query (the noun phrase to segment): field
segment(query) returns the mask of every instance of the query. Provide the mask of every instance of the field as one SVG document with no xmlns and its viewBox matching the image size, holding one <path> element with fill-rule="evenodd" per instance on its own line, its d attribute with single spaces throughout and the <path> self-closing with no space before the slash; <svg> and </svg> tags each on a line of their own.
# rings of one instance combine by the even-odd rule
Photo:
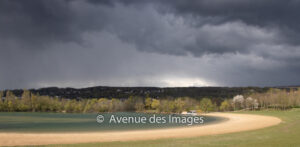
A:
<svg viewBox="0 0 300 147">
<path fill-rule="evenodd" d="M 274 116 L 280 118 L 283 122 L 279 125 L 263 129 L 252 131 L 219 135 L 208 136 L 196 137 L 192 138 L 172 139 L 166 139 L 143 141 L 116 142 L 102 143 L 90 143 L 71 145 L 49 145 L 49 147 L 63 146 L 64 147 L 74 146 L 78 147 L 89 146 L 97 146 L 123 147 L 130 147 L 134 146 L 149 147 L 157 146 L 158 147 L 164 146 L 181 147 L 191 147 L 207 146 L 211 147 L 218 146 L 227 146 L 250 147 L 255 146 L 257 147 L 262 146 L 266 147 L 283 146 L 300 146 L 300 109 L 293 109 L 288 111 L 267 111 L 245 112 L 238 112 L 236 113 L 249 114 L 253 114 Z"/>
</svg>

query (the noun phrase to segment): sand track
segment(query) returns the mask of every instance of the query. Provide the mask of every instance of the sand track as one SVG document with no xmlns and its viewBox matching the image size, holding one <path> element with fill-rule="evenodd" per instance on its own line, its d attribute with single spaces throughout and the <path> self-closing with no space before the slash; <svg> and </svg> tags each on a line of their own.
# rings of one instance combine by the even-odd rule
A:
<svg viewBox="0 0 300 147">
<path fill-rule="evenodd" d="M 0 146 L 34 145 L 57 144 L 73 144 L 77 143 L 98 142 L 123 141 L 146 140 L 151 140 L 165 138 L 172 138 L 191 137 L 209 135 L 214 135 L 228 133 L 259 129 L 279 124 L 282 121 L 278 118 L 269 116 L 253 115 L 243 114 L 221 113 L 210 113 L 209 116 L 215 116 L 228 118 L 230 120 L 219 123 L 202 126 L 198 126 L 183 128 L 173 128 L 157 130 L 142 130 L 132 131 L 112 132 L 74 133 L 0 133 Z"/>
</svg>

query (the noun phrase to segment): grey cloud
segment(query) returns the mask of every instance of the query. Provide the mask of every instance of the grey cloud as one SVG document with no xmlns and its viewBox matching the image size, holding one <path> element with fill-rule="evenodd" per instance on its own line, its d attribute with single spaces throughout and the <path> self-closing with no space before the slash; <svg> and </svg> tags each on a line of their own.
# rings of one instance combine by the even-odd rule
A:
<svg viewBox="0 0 300 147">
<path fill-rule="evenodd" d="M 73 42 L 82 43 L 82 35 L 84 32 L 102 29 L 103 25 L 105 25 L 106 20 L 109 16 L 106 14 L 102 14 L 102 9 L 95 11 L 95 8 L 90 10 L 84 8 L 87 4 L 83 1 L 63 0 L 30 0 L 26 1 L 14 0 L 4 0 L 0 2 L 0 27 L 0 37 L 3 40 L 17 40 L 30 48 L 37 48 L 41 49 L 48 45 L 50 45 L 54 42 Z M 83 9 L 80 9 L 80 5 L 82 5 Z"/>
<path fill-rule="evenodd" d="M 300 34 L 298 18 L 300 16 L 298 8 L 300 4 L 298 1 L 255 1 L 245 0 L 241 1 L 231 0 L 219 1 L 211 0 L 173 1 L 136 1 L 114 1 L 114 3 L 121 3 L 125 4 L 125 9 L 129 8 L 137 11 L 131 15 L 128 10 L 118 15 L 128 19 L 116 20 L 120 23 L 111 23 L 112 30 L 117 32 L 120 38 L 125 41 L 136 45 L 137 49 L 148 52 L 153 52 L 176 55 L 184 55 L 191 54 L 197 56 L 202 56 L 206 54 L 224 54 L 228 53 L 232 54 L 241 53 L 247 54 L 254 53 L 268 58 L 272 58 L 271 54 L 273 46 L 286 46 L 288 51 L 289 46 L 294 46 L 294 48 L 299 48 L 299 44 L 298 35 Z M 120 5 L 114 5 L 114 9 L 120 9 Z M 136 9 L 137 6 L 145 9 Z M 265 53 L 258 50 L 267 50 Z M 268 48 L 260 48 L 262 45 Z"/>
<path fill-rule="evenodd" d="M 300 1 L 296 0 L 289 0 L 285 1 L 277 0 L 266 0 L 262 1 L 258 0 L 226 0 L 222 1 L 214 0 L 199 0 L 185 1 L 177 0 L 173 1 L 163 1 L 167 6 L 179 15 L 186 14 L 190 14 L 196 17 L 198 16 L 209 17 L 217 17 L 222 18 L 220 22 L 241 21 L 249 25 L 250 25 L 268 28 L 269 27 L 276 27 L 280 29 L 281 33 L 287 37 L 286 41 L 295 45 L 299 45 L 299 35 L 300 29 L 299 25 L 300 15 L 300 10 L 298 9 L 300 5 Z"/>
<path fill-rule="evenodd" d="M 0 2 L 0 14 L 1 18 L 0 23 L 1 28 L 0 31 L 1 35 L 0 36 L 1 38 L 12 39 L 17 39 L 22 42 L 32 44 L 43 42 L 46 40 L 50 42 L 56 40 L 68 41 L 75 38 L 70 37 L 73 35 L 66 36 L 63 34 L 70 34 L 72 29 L 71 25 L 72 21 L 70 20 L 71 14 L 69 6 L 67 1 L 39 1 L 31 0 L 27 1 L 9 0 L 5 0 Z"/>
<path fill-rule="evenodd" d="M 0 77 L 0 88 L 27 88 L 49 86 L 63 86 L 80 87 L 100 85 L 119 86 L 170 86 L 193 85 L 250 86 L 257 85 L 261 86 L 280 85 L 294 85 L 300 82 L 298 79 L 300 63 L 299 33 L 299 2 L 290 0 L 286 1 L 272 0 L 259 1 L 255 0 L 192 0 L 188 1 L 174 0 L 96 0 L 83 1 L 75 0 L 31 0 L 27 1 L 15 0 L 1 0 L 0 5 L 0 64 L 1 68 Z"/>
<path fill-rule="evenodd" d="M 15 1 L 7 1 L 3 0 L 1 5 L 2 23 L 1 36 L 6 39 L 17 39 L 34 46 L 51 42 L 73 42 L 82 43 L 82 33 L 96 31 L 109 31 L 116 34 L 124 41 L 136 45 L 138 50 L 149 52 L 153 52 L 177 55 L 183 55 L 192 54 L 196 56 L 201 56 L 205 54 L 244 53 L 249 53 L 252 45 L 261 43 L 273 45 L 282 44 L 297 46 L 297 40 L 299 32 L 298 25 L 299 11 L 296 6 L 300 4 L 296 1 L 253 1 L 247 0 L 239 1 L 233 0 L 219 1 L 211 0 L 173 1 L 140 1 L 132 0 L 122 1 L 114 0 L 110 1 L 104 0 L 96 1 L 90 0 L 86 2 L 84 1 L 43 1 L 30 0 L 29 2 Z M 272 34 L 276 36 L 266 36 Z"/>
</svg>

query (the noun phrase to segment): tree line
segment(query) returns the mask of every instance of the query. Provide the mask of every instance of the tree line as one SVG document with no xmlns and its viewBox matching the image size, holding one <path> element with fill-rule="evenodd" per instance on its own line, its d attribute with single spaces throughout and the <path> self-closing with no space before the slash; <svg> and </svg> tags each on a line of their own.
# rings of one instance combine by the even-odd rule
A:
<svg viewBox="0 0 300 147">
<path fill-rule="evenodd" d="M 29 91 L 35 94 L 46 95 L 55 97 L 56 96 L 63 98 L 74 99 L 79 99 L 77 98 L 84 99 L 101 98 L 103 97 L 111 99 L 112 98 L 128 98 L 132 96 L 144 97 L 149 96 L 153 98 L 180 97 L 189 97 L 195 99 L 212 98 L 219 103 L 225 98 L 231 98 L 236 95 L 241 94 L 247 94 L 252 91 L 259 92 L 264 92 L 269 88 L 251 87 L 170 87 L 166 88 L 150 87 L 112 87 L 99 86 L 95 87 L 83 88 L 78 89 L 72 88 L 62 88 L 52 87 L 37 89 L 29 89 Z M 15 95 L 19 97 L 22 95 L 23 91 L 22 89 L 16 90 L 11 90 Z"/>
<path fill-rule="evenodd" d="M 75 100 L 77 99 L 67 99 L 55 97 L 47 96 L 41 96 L 41 95 L 32 93 L 25 89 L 20 98 L 16 96 L 10 91 L 6 91 L 6 94 L 2 90 L 0 93 L 0 111 L 5 112 L 58 112 L 81 113 L 106 112 L 129 111 L 146 111 L 151 110 L 151 112 L 166 113 L 181 113 L 182 111 L 197 110 L 201 110 L 206 112 L 211 111 L 217 110 L 217 104 L 212 102 L 210 99 L 206 98 L 199 100 L 194 99 L 187 97 L 172 98 L 170 97 L 163 99 L 157 99 L 149 97 L 144 98 L 135 96 L 132 96 L 126 99 L 118 99 L 114 98 L 110 99 L 106 98 L 98 98 Z"/>
<path fill-rule="evenodd" d="M 25 89 L 20 97 L 16 96 L 12 91 L 0 91 L 0 111 L 5 112 L 57 112 L 80 113 L 114 112 L 121 111 L 155 112 L 160 113 L 180 113 L 184 111 L 194 110 L 198 110 L 203 112 L 218 111 L 249 110 L 271 109 L 284 110 L 296 107 L 300 107 L 300 89 L 282 89 L 272 88 L 263 93 L 254 92 L 244 96 L 242 95 L 237 95 L 229 99 L 224 99 L 221 103 L 217 103 L 214 99 L 209 98 L 195 99 L 188 97 L 169 97 L 157 99 L 149 96 L 143 97 L 135 96 L 131 96 L 128 98 L 121 99 L 117 98 L 102 98 L 82 99 L 78 100 L 74 99 L 69 99 L 35 94 Z"/>
<path fill-rule="evenodd" d="M 242 110 L 262 110 L 269 109 L 282 110 L 286 110 L 292 108 L 299 108 L 300 106 L 300 88 L 291 88 L 287 89 L 287 88 L 283 89 L 275 88 L 270 88 L 269 90 L 263 93 L 260 93 L 254 92 L 244 97 L 243 95 L 237 95 L 231 99 L 227 99 L 223 101 L 220 105 L 219 110 L 223 111 Z"/>
</svg>

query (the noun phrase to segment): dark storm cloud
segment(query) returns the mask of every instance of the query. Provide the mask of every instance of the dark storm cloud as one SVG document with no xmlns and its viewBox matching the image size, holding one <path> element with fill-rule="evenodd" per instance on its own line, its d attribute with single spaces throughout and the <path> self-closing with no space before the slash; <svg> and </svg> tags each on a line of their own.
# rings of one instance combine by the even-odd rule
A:
<svg viewBox="0 0 300 147">
<path fill-rule="evenodd" d="M 189 1 L 173 0 L 171 1 L 164 1 L 169 7 L 180 15 L 183 14 L 191 14 L 195 16 L 214 17 L 221 17 L 220 22 L 236 21 L 236 20 L 245 22 L 246 24 L 263 27 L 277 27 L 281 30 L 284 35 L 287 35 L 288 39 L 291 43 L 299 44 L 299 39 L 300 25 L 299 27 L 300 19 L 300 10 L 298 9 L 300 5 L 300 0 L 288 0 L 284 1 L 278 0 L 226 0 L 222 1 L 216 0 L 193 0 Z"/>
<path fill-rule="evenodd" d="M 288 0 L 284 1 L 276 0 L 263 0 L 265 1 L 257 0 L 226 0 L 222 1 L 216 0 L 193 0 L 189 1 L 174 0 L 170 1 L 162 1 L 168 3 L 172 9 L 178 13 L 190 13 L 194 15 L 209 16 L 219 16 L 223 18 L 222 20 L 224 21 L 241 20 L 248 24 L 261 25 L 261 26 L 268 25 L 272 25 L 285 26 L 292 29 L 299 30 L 299 16 L 300 12 L 298 8 L 300 4 L 300 1 L 296 0 Z"/>
<path fill-rule="evenodd" d="M 154 1 L 138 0 L 127 0 L 123 1 L 117 0 L 91 0 L 85 1 L 91 5 L 98 6 L 97 10 L 92 10 L 95 8 L 77 6 L 76 1 L 66 1 L 56 0 L 48 1 L 40 0 L 18 1 L 14 0 L 10 1 L 5 0 L 1 2 L 0 8 L 2 18 L 0 24 L 2 28 L 0 32 L 2 37 L 8 38 L 18 39 L 34 45 L 48 43 L 52 41 L 62 41 L 67 42 L 74 41 L 80 43 L 82 34 L 87 31 L 104 30 L 111 31 L 119 36 L 123 40 L 136 45 L 139 50 L 151 52 L 156 52 L 179 55 L 185 55 L 189 53 L 199 56 L 212 53 L 213 54 L 234 53 L 238 52 L 243 53 L 250 53 L 252 48 L 251 45 L 265 43 L 266 39 L 269 45 L 287 44 L 292 45 L 298 45 L 300 36 L 300 26 L 298 25 L 300 20 L 299 1 L 291 0 L 286 1 L 274 0 L 267 0 L 263 1 L 257 0 L 227 0 L 223 1 L 211 0 L 193 0 L 189 1 L 175 0 Z M 130 17 L 131 14 L 119 14 L 123 12 L 113 9 L 120 9 L 116 4 L 123 5 L 129 9 L 136 7 L 140 7 L 140 12 L 149 5 L 162 14 L 169 14 L 174 15 L 175 19 L 164 22 L 160 21 L 167 18 L 149 18 L 137 15 L 135 19 Z M 268 35 L 268 32 L 272 32 L 277 31 L 274 37 L 266 36 L 264 40 L 256 39 L 260 34 L 254 34 L 257 30 Z M 183 19 L 183 24 L 176 24 L 178 20 L 177 17 Z M 151 13 L 158 15 L 148 9 L 148 14 Z M 244 30 L 249 30 L 243 34 L 239 33 Z M 173 33 L 177 31 L 181 31 L 184 33 Z M 81 4 L 86 5 L 83 1 Z"/>
<path fill-rule="evenodd" d="M 71 4 L 75 1 L 69 0 L 30 0 L 26 1 L 16 0 L 4 0 L 0 2 L 0 27 L 0 38 L 8 40 L 17 40 L 21 42 L 30 46 L 36 46 L 36 48 L 43 48 L 37 45 L 48 45 L 54 42 L 75 42 L 80 43 L 82 38 L 81 36 L 83 32 L 101 29 L 105 23 L 106 16 L 101 14 L 101 9 L 98 13 L 88 12 L 90 10 L 79 11 L 73 7 L 78 7 Z M 103 0 L 102 3 L 108 3 L 104 0 Z M 96 16 L 98 19 L 94 19 Z"/>
<path fill-rule="evenodd" d="M 175 34 L 182 37 L 173 37 L 174 32 L 179 31 L 185 27 L 176 28 L 176 20 L 169 20 L 168 28 L 174 28 L 169 30 L 162 28 L 164 24 L 155 24 L 154 20 L 149 20 L 145 19 L 142 23 L 133 21 L 138 27 L 127 33 L 126 29 L 131 29 L 131 26 L 122 26 L 122 35 L 118 36 L 123 40 L 135 44 L 139 50 L 151 52 L 155 52 L 166 53 L 176 55 L 184 55 L 190 53 L 196 56 L 201 56 L 205 54 L 244 53 L 250 53 L 261 48 L 252 49 L 255 44 L 267 44 L 272 47 L 273 46 L 281 45 L 298 46 L 300 42 L 300 25 L 300 10 L 298 9 L 300 5 L 300 1 L 294 0 L 283 1 L 279 0 L 226 0 L 222 1 L 216 0 L 191 0 L 187 1 L 177 0 L 165 0 L 161 1 L 157 0 L 152 1 L 142 0 L 115 0 L 110 2 L 110 5 L 120 3 L 125 5 L 142 7 L 146 5 L 151 5 L 160 13 L 166 15 L 175 15 L 175 17 L 184 19 L 184 26 L 188 26 L 191 32 L 184 34 Z M 271 57 L 263 52 L 262 56 Z M 147 26 L 148 22 L 152 26 Z M 186 32 L 188 30 L 182 30 Z M 171 50 L 168 48 L 174 48 Z"/>
<path fill-rule="evenodd" d="M 0 1 L 0 14 L 1 18 L 0 23 L 0 33 L 1 33 L 0 37 L 6 39 L 15 39 L 22 42 L 33 44 L 37 44 L 43 42 L 50 42 L 55 40 L 68 41 L 75 39 L 76 35 L 72 38 L 72 19 L 72 13 L 68 5 L 68 1 L 41 1 L 31 0 L 27 1 L 9 0 Z"/>
<path fill-rule="evenodd" d="M 300 1 L 295 0 L 194 0 L 83 0 L 0 0 L 0 64 L 1 68 L 0 77 L 0 88 L 14 88 L 50 86 L 64 86 L 81 87 L 97 85 L 126 86 L 182 86 L 221 85 L 225 86 L 270 85 L 291 85 L 299 83 L 298 79 L 300 63 L 300 17 Z"/>
<path fill-rule="evenodd" d="M 216 23 L 222 23 L 227 21 L 231 21 L 240 20 L 248 24 L 263 26 L 272 26 L 272 25 L 289 28 L 290 29 L 300 31 L 300 26 L 298 25 L 300 21 L 300 10 L 299 12 L 300 1 L 296 0 L 288 0 L 284 1 L 278 0 L 225 0 L 221 1 L 217 0 L 191 0 L 187 1 L 179 0 L 152 0 L 151 2 L 159 4 L 161 12 L 170 13 L 177 13 L 178 15 L 189 14 L 196 16 L 222 18 L 217 21 L 213 21 Z M 113 2 L 119 2 L 127 4 L 138 4 L 150 2 L 151 1 L 145 0 L 116 0 Z"/>
</svg>

